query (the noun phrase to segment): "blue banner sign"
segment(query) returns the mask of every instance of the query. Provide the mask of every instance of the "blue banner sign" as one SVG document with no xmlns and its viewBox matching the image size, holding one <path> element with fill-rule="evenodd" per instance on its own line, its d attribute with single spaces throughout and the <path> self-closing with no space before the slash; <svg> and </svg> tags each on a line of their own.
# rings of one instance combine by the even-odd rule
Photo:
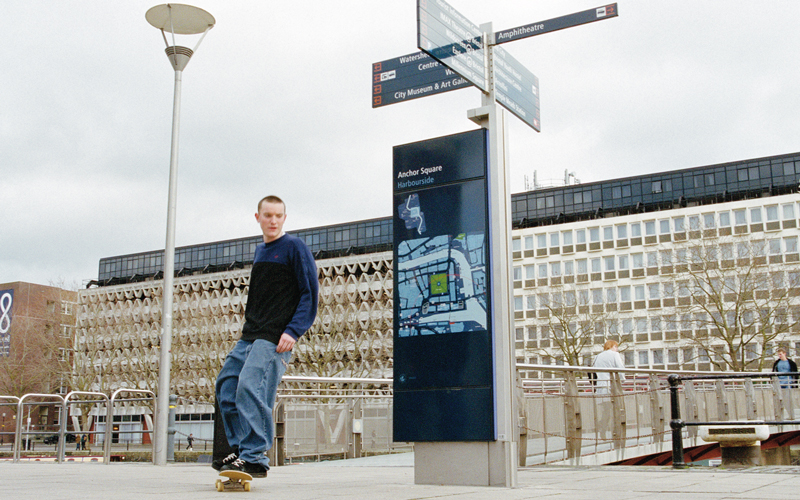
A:
<svg viewBox="0 0 800 500">
<path fill-rule="evenodd" d="M 0 290 L 0 357 L 8 356 L 10 352 L 10 330 L 12 323 L 12 317 L 14 290 L 12 289 L 5 290 Z"/>
<path fill-rule="evenodd" d="M 462 441 L 495 439 L 494 418 L 492 335 L 489 294 L 490 280 L 488 222 L 487 165 L 488 161 L 487 130 L 478 130 L 396 147 L 393 151 L 394 243 L 394 441 Z"/>
</svg>

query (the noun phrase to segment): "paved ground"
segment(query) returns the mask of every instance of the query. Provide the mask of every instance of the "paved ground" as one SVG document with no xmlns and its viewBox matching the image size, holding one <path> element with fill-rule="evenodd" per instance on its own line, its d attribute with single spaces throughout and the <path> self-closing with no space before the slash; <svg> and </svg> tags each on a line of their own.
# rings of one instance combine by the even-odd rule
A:
<svg viewBox="0 0 800 500">
<path fill-rule="evenodd" d="M 800 488 L 800 467 L 765 467 L 740 470 L 701 469 L 675 470 L 669 467 L 631 467 L 597 466 L 587 467 L 541 466 L 519 469 L 519 487 L 515 489 L 459 486 L 415 485 L 411 453 L 396 456 L 274 467 L 267 479 L 254 480 L 252 493 L 231 493 L 275 500 L 313 500 L 317 499 L 378 500 L 443 499 L 449 500 L 506 499 L 539 499 L 620 500 L 645 498 L 649 500 L 676 499 L 720 500 L 725 499 L 795 499 Z M 17 464 L 0 461 L 0 498 L 30 498 L 142 500 L 151 498 L 180 499 L 220 498 L 214 488 L 216 474 L 208 465 L 190 464 L 173 464 L 163 467 L 131 463 L 125 464 L 21 462 Z"/>
</svg>

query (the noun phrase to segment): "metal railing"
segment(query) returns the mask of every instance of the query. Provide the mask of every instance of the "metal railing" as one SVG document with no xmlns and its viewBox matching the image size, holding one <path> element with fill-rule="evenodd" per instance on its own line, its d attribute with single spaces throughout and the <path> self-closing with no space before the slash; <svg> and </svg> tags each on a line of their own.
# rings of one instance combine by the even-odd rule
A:
<svg viewBox="0 0 800 500">
<path fill-rule="evenodd" d="M 662 452 L 669 438 L 668 397 L 667 375 L 678 373 L 685 375 L 710 373 L 683 371 L 597 368 L 585 366 L 518 364 L 517 370 L 535 374 L 536 378 L 520 379 L 520 387 L 524 392 L 524 402 L 521 406 L 520 443 L 520 465 L 557 464 L 588 465 L 611 463 L 638 456 Z M 603 391 L 591 374 L 609 373 L 608 385 L 602 382 Z"/>
<path fill-rule="evenodd" d="M 110 449 L 112 441 L 113 420 L 115 403 L 120 402 L 150 402 L 152 406 L 150 415 L 157 415 L 157 402 L 155 393 L 151 391 L 125 388 L 120 388 L 113 393 L 108 403 L 108 409 L 106 416 L 104 440 L 104 463 L 110 463 Z M 150 430 L 136 430 L 130 429 L 125 432 L 129 434 L 142 434 L 149 433 L 151 438 L 151 443 L 154 443 L 153 436 L 154 426 L 150 425 Z M 148 396 L 144 398 L 126 399 L 119 400 L 118 395 L 127 393 L 132 394 L 139 394 Z M 155 464 L 155 450 L 152 446 L 152 459 Z"/>
<path fill-rule="evenodd" d="M 395 443 L 392 438 L 392 379 L 340 377 L 309 377 L 287 376 L 282 379 L 287 382 L 304 384 L 303 389 L 293 389 L 289 386 L 283 386 L 279 391 L 276 407 L 276 439 L 269 459 L 279 465 L 283 463 L 331 458 L 355 458 L 367 455 L 383 454 L 412 450 L 411 443 Z"/>
<path fill-rule="evenodd" d="M 740 420 L 763 420 L 775 425 L 800 424 L 791 418 L 800 413 L 800 389 L 784 389 L 775 381 L 770 384 L 771 373 L 700 372 L 628 369 L 616 370 L 590 367 L 522 364 L 516 366 L 527 377 L 518 379 L 518 395 L 521 464 L 563 464 L 588 465 L 606 463 L 657 453 L 670 453 L 670 441 L 679 437 L 683 447 L 698 445 L 696 427 L 686 422 L 736 422 Z M 276 408 L 276 440 L 271 459 L 274 464 L 341 457 L 347 458 L 412 450 L 412 443 L 395 443 L 392 438 L 392 379 L 298 377 L 286 376 L 279 392 Z M 59 403 L 30 402 L 31 394 L 20 399 L 0 396 L 0 406 L 14 406 L 19 416 L 28 404 L 60 404 L 65 417 L 71 405 L 86 403 L 105 408 L 106 426 L 91 433 L 103 435 L 103 455 L 106 462 L 110 461 L 111 431 L 117 402 L 145 403 L 150 414 L 155 414 L 155 397 L 152 392 L 123 389 L 109 397 L 98 393 L 71 392 Z M 599 392 L 597 383 L 589 375 L 607 371 L 610 378 L 607 392 Z M 66 420 L 62 417 L 59 430 L 58 460 L 63 462 Z M 19 460 L 23 421 L 17 417 L 14 460 Z M 673 409 L 686 408 L 684 425 L 675 434 Z M 680 390 L 673 389 L 667 379 L 671 375 L 682 383 Z M 147 429 L 124 432 L 153 433 L 152 423 L 148 422 Z M 127 392 L 143 396 L 124 399 L 119 397 Z M 678 398 L 678 405 L 671 405 L 673 396 Z"/>
<path fill-rule="evenodd" d="M 0 403 L 0 406 L 15 406 L 14 427 L 12 450 L 13 462 L 19 462 L 22 458 L 22 451 L 32 449 L 31 437 L 45 433 L 53 435 L 53 431 L 43 432 L 42 428 L 31 430 L 31 417 L 23 418 L 26 404 L 29 408 L 29 415 L 31 407 L 56 407 L 60 412 L 58 428 L 54 435 L 56 436 L 56 447 L 55 460 L 59 463 L 63 463 L 66 455 L 65 449 L 66 437 L 68 433 L 68 419 L 71 405 L 87 404 L 100 409 L 104 409 L 106 421 L 104 430 L 82 430 L 78 428 L 72 430 L 76 435 L 104 435 L 103 450 L 103 458 L 105 463 L 110 463 L 111 456 L 110 452 L 115 403 L 130 403 L 150 402 L 149 412 L 155 413 L 155 394 L 151 391 L 128 389 L 118 389 L 110 398 L 105 394 L 97 392 L 73 391 L 65 395 L 55 394 L 42 394 L 36 393 L 26 394 L 19 398 L 11 396 L 0 396 L 0 400 L 10 400 L 14 403 Z M 126 393 L 145 394 L 145 398 L 118 398 L 119 395 Z M 128 433 L 149 433 L 153 432 L 151 425 L 149 430 L 129 430 Z M 94 398 L 88 400 L 77 398 L 86 396 Z M 4 439 L 8 432 L 3 431 L 0 435 Z"/>
<path fill-rule="evenodd" d="M 16 432 L 17 406 L 20 398 L 13 396 L 0 396 L 0 415 L 2 415 L 2 420 L 0 424 L 0 447 L 6 444 L 6 436 L 11 436 L 11 442 L 13 442 Z M 13 423 L 9 427 L 15 429 L 10 431 L 6 430 L 8 421 Z M 9 408 L 9 413 L 7 415 L 5 408 Z M 10 412 L 13 408 L 14 414 Z"/>
<path fill-rule="evenodd" d="M 799 410 L 794 404 L 797 388 L 796 382 L 782 383 L 778 377 L 790 377 L 794 380 L 800 373 L 761 372 L 753 373 L 687 375 L 672 374 L 668 378 L 670 392 L 672 451 L 672 463 L 674 468 L 684 468 L 688 465 L 684 462 L 684 429 L 708 425 L 748 426 L 755 423 L 773 426 L 800 425 Z M 693 393 L 693 385 L 701 381 L 713 381 L 715 387 L 721 388 L 722 397 L 717 398 L 717 415 L 712 415 L 711 411 L 703 414 L 697 411 L 696 399 Z M 738 411 L 732 412 L 729 409 L 730 398 L 724 393 L 726 384 L 733 390 L 738 389 L 744 396 L 744 405 L 736 405 Z M 681 385 L 683 385 L 686 403 L 694 410 L 692 414 L 693 419 L 688 421 L 681 418 Z M 772 397 L 771 401 L 756 397 L 759 389 L 768 391 Z"/>
</svg>

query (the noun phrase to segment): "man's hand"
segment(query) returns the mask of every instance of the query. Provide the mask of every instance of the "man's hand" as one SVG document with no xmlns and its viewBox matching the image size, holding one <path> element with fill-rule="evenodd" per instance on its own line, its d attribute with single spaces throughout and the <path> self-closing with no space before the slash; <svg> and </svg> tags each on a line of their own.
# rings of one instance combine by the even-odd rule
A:
<svg viewBox="0 0 800 500">
<path fill-rule="evenodd" d="M 291 351 L 296 342 L 296 341 L 292 336 L 287 333 L 283 333 L 278 343 L 276 351 L 280 353 Z"/>
</svg>

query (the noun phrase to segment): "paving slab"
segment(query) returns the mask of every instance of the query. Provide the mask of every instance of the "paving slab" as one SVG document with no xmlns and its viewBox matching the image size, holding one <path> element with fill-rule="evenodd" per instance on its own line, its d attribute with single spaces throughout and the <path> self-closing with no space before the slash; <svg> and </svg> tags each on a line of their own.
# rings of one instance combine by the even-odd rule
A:
<svg viewBox="0 0 800 500">
<path fill-rule="evenodd" d="M 734 470 L 714 468 L 693 468 L 677 471 L 670 467 L 568 466 L 541 466 L 520 468 L 518 488 L 507 488 L 414 484 L 413 454 L 273 467 L 268 478 L 254 480 L 251 495 L 278 500 L 344 499 L 351 500 L 423 500 L 428 499 L 467 500 L 492 498 L 515 500 L 533 499 L 622 500 L 645 498 L 649 500 L 683 499 L 722 500 L 782 500 L 796 497 L 800 482 L 800 467 L 764 467 Z M 220 498 L 213 485 L 218 474 L 206 464 L 170 464 L 162 467 L 144 463 L 78 463 L 16 462 L 0 462 L 1 498 L 28 498 L 34 495 L 48 498 L 102 500 L 141 500 L 145 498 L 184 499 Z"/>
</svg>

